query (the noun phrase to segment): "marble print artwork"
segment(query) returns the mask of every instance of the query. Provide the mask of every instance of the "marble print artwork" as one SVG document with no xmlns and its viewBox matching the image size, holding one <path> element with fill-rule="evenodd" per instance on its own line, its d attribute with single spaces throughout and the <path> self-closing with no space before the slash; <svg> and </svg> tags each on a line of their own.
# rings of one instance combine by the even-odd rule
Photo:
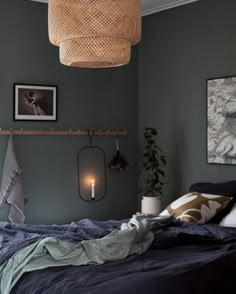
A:
<svg viewBox="0 0 236 294">
<path fill-rule="evenodd" d="M 207 163 L 228 164 L 236 164 L 236 77 L 231 77 L 229 78 L 224 78 L 208 80 L 207 83 L 207 118 L 208 122 L 207 137 Z"/>
</svg>

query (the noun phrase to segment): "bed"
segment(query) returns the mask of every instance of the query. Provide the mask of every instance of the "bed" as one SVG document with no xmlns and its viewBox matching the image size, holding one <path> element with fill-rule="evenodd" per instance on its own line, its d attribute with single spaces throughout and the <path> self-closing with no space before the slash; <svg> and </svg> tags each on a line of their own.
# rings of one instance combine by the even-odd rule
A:
<svg viewBox="0 0 236 294">
<path fill-rule="evenodd" d="M 136 218 L 129 220 L 119 220 L 99 221 L 87 219 L 62 225 L 29 225 L 0 222 L 0 294 L 126 294 L 145 293 L 152 294 L 199 293 L 203 294 L 216 293 L 233 293 L 236 287 L 234 282 L 236 257 L 236 181 L 221 183 L 198 183 L 191 185 L 188 194 L 181 197 L 170 204 L 160 215 L 157 223 L 148 218 Z M 98 247 L 94 254 L 95 260 L 100 253 L 106 257 L 104 263 L 94 262 L 78 263 L 82 256 L 81 252 L 65 263 L 52 263 L 47 266 L 49 258 L 44 259 L 35 271 L 25 265 L 21 266 L 25 251 L 34 252 L 35 244 L 40 244 L 46 240 L 60 240 L 66 244 L 72 244 L 68 251 L 62 246 L 66 257 L 78 246 L 84 247 L 91 242 L 92 246 L 94 241 L 109 240 L 118 237 L 115 242 Z M 53 251 L 52 248 L 58 251 L 57 242 L 50 247 L 36 254 L 37 258 L 30 256 L 33 263 L 46 252 Z M 128 239 L 126 233 L 133 233 L 134 238 Z M 92 261 L 90 252 L 86 251 L 85 257 L 89 257 Z M 124 239 L 129 246 L 124 247 Z M 10 282 L 12 287 L 7 291 Z M 10 262 L 15 259 L 15 263 Z"/>
<path fill-rule="evenodd" d="M 234 282 L 236 258 L 236 228 L 222 227 L 216 224 L 208 224 L 202 225 L 176 221 L 171 221 L 167 226 L 154 230 L 155 238 L 148 250 L 140 255 L 134 254 L 120 261 L 108 262 L 102 265 L 68 266 L 53 267 L 25 273 L 11 290 L 11 294 L 56 294 L 60 293 L 73 294 L 97 294 L 154 293 L 166 294 L 179 293 L 213 293 L 214 291 L 228 293 L 235 289 Z M 97 221 L 85 219 L 66 225 L 54 225 L 50 226 L 40 225 L 19 225 L 1 222 L 0 227 L 0 263 L 3 263 L 18 251 L 39 239 L 49 236 L 53 236 L 78 242 L 84 239 L 100 238 L 120 228 L 121 224 L 128 220 L 118 221 Z"/>
</svg>

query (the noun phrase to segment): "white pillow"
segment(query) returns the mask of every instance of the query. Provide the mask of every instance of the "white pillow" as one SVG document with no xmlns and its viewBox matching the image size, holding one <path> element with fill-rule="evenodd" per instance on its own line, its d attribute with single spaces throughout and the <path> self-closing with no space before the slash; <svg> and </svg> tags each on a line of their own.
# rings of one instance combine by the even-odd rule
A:
<svg viewBox="0 0 236 294">
<path fill-rule="evenodd" d="M 235 204 L 229 213 L 221 220 L 220 225 L 221 226 L 232 227 L 236 227 L 236 204 Z"/>
</svg>

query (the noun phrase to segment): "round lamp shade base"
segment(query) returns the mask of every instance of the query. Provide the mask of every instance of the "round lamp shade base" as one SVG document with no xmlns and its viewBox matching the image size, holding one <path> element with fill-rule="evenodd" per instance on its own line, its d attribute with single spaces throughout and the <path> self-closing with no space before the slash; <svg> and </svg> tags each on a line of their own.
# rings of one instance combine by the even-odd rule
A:
<svg viewBox="0 0 236 294">
<path fill-rule="evenodd" d="M 127 64 L 130 62 L 131 50 L 131 46 L 130 42 L 122 39 L 113 38 L 109 37 L 102 37 L 86 38 L 82 37 L 84 38 L 79 38 L 66 40 L 60 44 L 60 62 L 65 65 L 74 67 L 97 68 L 97 67 L 102 68 L 113 67 Z"/>
</svg>

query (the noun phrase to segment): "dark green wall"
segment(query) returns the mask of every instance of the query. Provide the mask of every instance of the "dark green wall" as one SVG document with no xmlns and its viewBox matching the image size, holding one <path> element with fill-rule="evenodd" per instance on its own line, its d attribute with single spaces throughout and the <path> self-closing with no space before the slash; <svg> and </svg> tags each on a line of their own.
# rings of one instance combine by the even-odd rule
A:
<svg viewBox="0 0 236 294">
<path fill-rule="evenodd" d="M 72 68 L 61 65 L 58 60 L 58 48 L 53 46 L 49 43 L 47 29 L 47 5 L 23 0 L 0 0 L 0 37 L 1 41 L 0 52 L 0 128 L 61 128 L 65 129 L 114 128 L 128 129 L 130 136 L 120 140 L 120 146 L 131 165 L 136 161 L 138 98 L 138 56 L 136 47 L 132 53 L 132 62 L 127 66 L 110 69 L 100 69 L 96 70 Z M 16 137 L 15 141 L 19 160 L 24 170 L 23 178 L 29 202 L 26 207 L 26 221 L 34 223 L 62 223 L 86 217 L 101 219 L 129 217 L 136 209 L 137 204 L 136 185 L 136 170 L 131 166 L 124 172 L 108 172 L 108 195 L 103 201 L 95 203 L 85 203 L 79 197 L 77 191 L 77 180 L 76 159 L 78 149 L 87 144 L 89 139 L 83 137 Z M 58 122 L 13 122 L 13 86 L 14 82 L 23 83 L 58 85 L 59 94 L 58 115 Z M 114 138 L 97 138 L 94 142 L 104 148 L 109 159 L 115 151 Z M 7 137 L 0 137 L 0 176 L 7 141 Z"/>
<path fill-rule="evenodd" d="M 139 79 L 140 90 L 139 97 L 140 101 L 139 108 L 140 144 L 144 126 L 151 122 L 158 130 L 160 143 L 168 157 L 167 179 L 168 183 L 165 190 L 165 196 L 163 200 L 163 206 L 171 200 L 178 197 L 180 193 L 184 193 L 192 182 L 201 181 L 212 181 L 216 182 L 234 179 L 236 178 L 236 166 L 206 165 L 206 78 L 236 75 L 236 0 L 201 0 L 201 1 L 145 17 L 143 21 L 143 34 L 140 48 Z"/>
</svg>

